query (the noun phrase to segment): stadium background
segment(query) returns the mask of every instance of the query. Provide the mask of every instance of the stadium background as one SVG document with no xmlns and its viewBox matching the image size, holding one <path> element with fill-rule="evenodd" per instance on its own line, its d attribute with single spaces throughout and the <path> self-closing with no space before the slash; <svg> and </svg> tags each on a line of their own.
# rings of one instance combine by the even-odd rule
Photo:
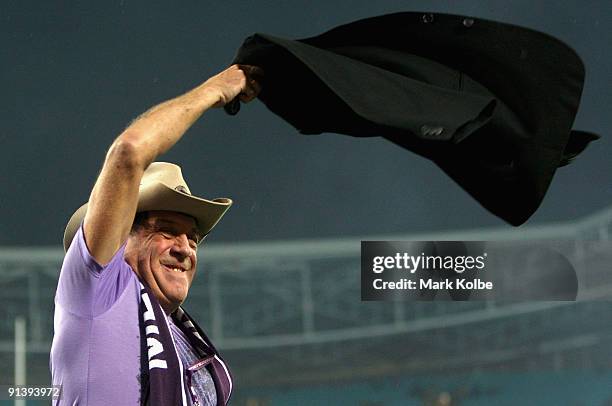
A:
<svg viewBox="0 0 612 406">
<path fill-rule="evenodd" d="M 490 241 L 529 241 L 554 239 L 575 268 L 579 283 L 578 302 L 465 301 L 401 302 L 360 302 L 359 240 L 350 238 L 270 243 L 211 244 L 199 266 L 205 275 L 197 277 L 185 306 L 204 326 L 231 366 L 237 382 L 232 404 L 253 406 L 322 404 L 371 406 L 380 405 L 608 405 L 612 400 L 612 329 L 611 316 L 612 276 L 608 267 L 612 259 L 612 207 L 576 222 L 512 229 L 482 229 L 433 234 L 381 236 L 372 239 L 407 240 L 468 240 L 476 235 Z M 2 365 L 12 365 L 14 351 L 12 322 L 17 315 L 26 318 L 28 329 L 28 384 L 48 384 L 48 353 L 53 330 L 52 313 L 54 288 L 62 256 L 62 250 L 21 248 L 0 250 L 0 281 L 6 301 L 2 309 L 0 345 Z M 515 257 L 516 278 L 521 278 L 520 270 L 530 270 L 529 257 Z M 0 370 L 0 382 L 12 382 L 12 367 Z"/>
<path fill-rule="evenodd" d="M 198 277 L 186 306 L 203 324 L 228 359 L 238 381 L 232 404 L 253 406 L 313 404 L 380 405 L 612 405 L 612 277 L 609 271 L 612 188 L 610 96 L 612 61 L 610 54 L 612 2 L 445 1 L 245 2 L 193 2 L 179 5 L 124 0 L 88 5 L 75 2 L 8 2 L 2 5 L 0 47 L 2 89 L 0 170 L 2 174 L 0 245 L 0 385 L 13 382 L 15 318 L 26 318 L 28 384 L 47 384 L 54 288 L 61 259 L 60 239 L 66 219 L 87 197 L 109 143 L 132 118 L 152 105 L 192 87 L 224 67 L 245 37 L 256 31 L 297 38 L 313 35 L 345 22 L 379 14 L 411 10 L 457 13 L 498 20 L 538 29 L 564 40 L 583 57 L 587 71 L 583 101 L 574 128 L 594 131 L 604 136 L 569 167 L 560 169 L 541 208 L 526 225 L 515 230 L 489 214 L 429 162 L 376 138 L 358 140 L 337 135 L 301 136 L 255 101 L 233 119 L 218 111 L 209 112 L 164 159 L 181 164 L 194 193 L 212 197 L 231 196 L 237 202 L 204 249 Z M 579 279 L 579 302 L 488 303 L 484 302 L 364 303 L 359 300 L 359 241 L 366 238 L 432 240 L 526 240 L 537 238 L 566 241 L 562 251 L 574 265 Z"/>
</svg>

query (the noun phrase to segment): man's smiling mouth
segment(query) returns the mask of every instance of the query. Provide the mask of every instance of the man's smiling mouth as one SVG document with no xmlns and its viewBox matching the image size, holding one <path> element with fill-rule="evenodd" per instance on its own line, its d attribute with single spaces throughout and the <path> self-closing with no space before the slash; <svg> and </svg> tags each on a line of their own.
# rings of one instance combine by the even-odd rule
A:
<svg viewBox="0 0 612 406">
<path fill-rule="evenodd" d="M 179 267 L 171 265 L 161 264 L 164 268 L 170 271 L 178 273 L 182 273 L 186 271 L 187 270 L 182 267 Z"/>
</svg>

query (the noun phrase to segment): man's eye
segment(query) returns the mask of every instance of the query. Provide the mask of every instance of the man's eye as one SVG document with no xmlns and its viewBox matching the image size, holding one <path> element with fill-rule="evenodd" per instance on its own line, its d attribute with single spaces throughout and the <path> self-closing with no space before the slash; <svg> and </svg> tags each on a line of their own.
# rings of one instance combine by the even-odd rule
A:
<svg viewBox="0 0 612 406">
<path fill-rule="evenodd" d="M 158 231 L 161 234 L 166 238 L 173 238 L 174 236 L 174 234 L 172 230 L 167 229 L 163 228 L 159 228 Z"/>
</svg>

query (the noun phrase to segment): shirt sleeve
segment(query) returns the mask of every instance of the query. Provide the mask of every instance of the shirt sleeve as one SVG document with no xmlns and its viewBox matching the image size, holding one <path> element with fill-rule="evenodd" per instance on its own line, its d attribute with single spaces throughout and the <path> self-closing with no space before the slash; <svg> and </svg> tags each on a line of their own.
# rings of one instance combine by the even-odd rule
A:
<svg viewBox="0 0 612 406">
<path fill-rule="evenodd" d="M 67 311 L 81 317 L 92 318 L 99 316 L 111 308 L 124 291 L 128 283 L 136 277 L 132 269 L 124 260 L 125 242 L 105 266 L 100 265 L 91 255 L 85 243 L 83 228 L 81 224 L 65 256 L 60 273 L 55 299 L 56 305 L 60 305 Z"/>
</svg>

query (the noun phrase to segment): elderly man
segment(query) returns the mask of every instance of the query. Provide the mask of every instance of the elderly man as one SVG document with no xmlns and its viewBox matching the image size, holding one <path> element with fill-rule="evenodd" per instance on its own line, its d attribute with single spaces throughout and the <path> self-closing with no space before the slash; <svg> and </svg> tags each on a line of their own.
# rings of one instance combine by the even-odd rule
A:
<svg viewBox="0 0 612 406">
<path fill-rule="evenodd" d="M 232 203 L 230 199 L 208 200 L 192 196 L 178 166 L 154 161 L 178 142 L 189 127 L 209 108 L 224 106 L 235 98 L 247 102 L 257 97 L 262 70 L 253 66 L 233 65 L 185 94 L 154 107 L 139 117 L 112 143 L 88 202 L 75 212 L 67 225 L 64 240 L 66 254 L 60 275 L 55 300 L 54 338 L 51 353 L 51 368 L 54 385 L 63 386 L 58 405 L 211 405 L 227 403 L 232 389 L 232 380 L 226 365 L 204 333 L 180 306 L 186 298 L 196 271 L 198 245 L 220 219 Z"/>
</svg>

